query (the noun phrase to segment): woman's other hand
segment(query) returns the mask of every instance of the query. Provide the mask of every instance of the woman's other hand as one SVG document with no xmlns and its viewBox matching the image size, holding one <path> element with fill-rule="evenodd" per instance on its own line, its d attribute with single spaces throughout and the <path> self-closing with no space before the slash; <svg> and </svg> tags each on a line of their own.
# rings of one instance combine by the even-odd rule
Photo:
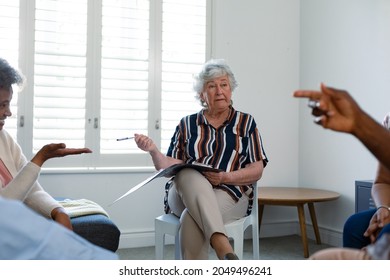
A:
<svg viewBox="0 0 390 280">
<path fill-rule="evenodd" d="M 226 172 L 202 172 L 202 173 L 212 185 L 217 186 L 222 184 L 223 182 L 224 174 L 226 174 Z"/>
<path fill-rule="evenodd" d="M 33 158 L 31 161 L 39 166 L 42 166 L 45 161 L 51 158 L 62 157 L 69 155 L 73 155 L 87 153 L 92 153 L 91 149 L 85 148 L 66 148 L 66 145 L 63 143 L 51 143 L 53 144 L 48 144 L 42 147 L 38 152 Z"/>
</svg>

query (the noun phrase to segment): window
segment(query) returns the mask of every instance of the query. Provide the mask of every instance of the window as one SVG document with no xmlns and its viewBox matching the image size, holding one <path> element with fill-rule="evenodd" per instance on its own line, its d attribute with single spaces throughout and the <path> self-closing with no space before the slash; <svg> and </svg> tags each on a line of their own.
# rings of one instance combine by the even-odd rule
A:
<svg viewBox="0 0 390 280">
<path fill-rule="evenodd" d="M 19 120 L 24 119 L 24 125 L 17 126 L 16 117 L 13 122 L 7 121 L 6 130 L 14 132 L 27 157 L 31 156 L 47 143 L 64 142 L 70 147 L 90 147 L 94 154 L 52 160 L 47 163 L 53 167 L 86 167 L 90 168 L 143 166 L 151 164 L 150 156 L 138 149 L 133 141 L 116 141 L 117 138 L 126 137 L 138 133 L 149 135 L 164 153 L 167 149 L 173 132 L 182 116 L 200 110 L 192 89 L 192 75 L 197 72 L 206 59 L 207 47 L 206 0 L 152 0 L 34 0 L 27 0 L 11 1 L 0 0 L 0 28 L 7 31 L 0 33 L 0 40 L 11 40 L 13 44 L 6 53 L 1 49 L 4 44 L 0 44 L 1 56 L 20 64 L 29 86 L 19 95 L 18 107 L 12 110 Z M 19 42 L 22 48 L 18 53 Z"/>
</svg>

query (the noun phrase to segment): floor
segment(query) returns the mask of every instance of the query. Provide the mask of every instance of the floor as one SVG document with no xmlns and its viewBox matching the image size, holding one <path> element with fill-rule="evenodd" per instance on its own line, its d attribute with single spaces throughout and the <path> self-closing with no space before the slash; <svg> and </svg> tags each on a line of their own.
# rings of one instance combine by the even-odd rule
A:
<svg viewBox="0 0 390 280">
<path fill-rule="evenodd" d="M 265 260 L 304 260 L 303 253 L 303 247 L 301 237 L 297 235 L 267 238 L 260 238 L 260 259 Z M 117 252 L 121 260 L 150 260 L 155 259 L 154 246 L 148 247 L 125 249 L 119 249 Z M 318 245 L 314 240 L 308 239 L 310 255 L 319 250 L 330 247 L 329 245 L 324 244 Z M 245 240 L 244 249 L 244 255 L 243 259 L 252 259 L 252 244 L 251 240 Z M 174 249 L 173 245 L 167 245 L 165 248 L 164 259 L 174 259 Z M 210 253 L 209 259 L 217 259 L 215 254 L 212 250 Z"/>
</svg>

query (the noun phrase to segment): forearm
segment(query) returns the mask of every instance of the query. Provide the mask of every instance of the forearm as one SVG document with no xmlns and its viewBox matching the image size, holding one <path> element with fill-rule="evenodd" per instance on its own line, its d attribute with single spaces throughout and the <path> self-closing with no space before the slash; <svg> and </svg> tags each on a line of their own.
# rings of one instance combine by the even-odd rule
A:
<svg viewBox="0 0 390 280">
<path fill-rule="evenodd" d="M 377 207 L 381 206 L 385 206 L 390 207 L 390 170 L 385 167 L 381 164 L 379 164 L 377 174 L 371 192 L 373 201 Z"/>
<path fill-rule="evenodd" d="M 364 112 L 359 120 L 359 127 L 352 132 L 369 150 L 383 165 L 390 169 L 390 149 L 387 148 L 390 141 L 390 131 L 385 128 Z"/>
<path fill-rule="evenodd" d="M 35 210 L 35 211 L 48 218 L 52 218 L 51 212 L 56 208 L 61 207 L 61 206 L 58 201 L 55 200 L 50 194 L 45 191 L 39 183 L 37 180 L 33 185 L 30 192 L 28 194 L 24 201 L 29 207 Z"/>
<path fill-rule="evenodd" d="M 374 184 L 372 190 L 372 197 L 376 206 L 376 207 L 383 206 L 390 207 L 390 185 L 386 184 L 382 184 L 378 183 L 380 184 Z"/>
<path fill-rule="evenodd" d="M 153 163 L 156 169 L 157 170 L 164 169 L 174 164 L 181 163 L 184 161 L 169 157 L 163 154 L 158 150 L 157 149 L 153 151 L 150 151 L 149 154 L 151 155 Z"/>
<path fill-rule="evenodd" d="M 263 170 L 263 162 L 261 161 L 257 161 L 259 162 L 252 163 L 248 165 L 244 168 L 234 171 L 230 172 L 226 172 L 223 177 L 222 183 L 226 184 L 237 185 L 246 185 L 251 184 L 257 181 L 261 178 Z"/>
<path fill-rule="evenodd" d="M 23 201 L 24 199 L 31 189 L 38 177 L 40 172 L 40 167 L 32 163 L 29 163 L 23 167 L 18 173 L 12 181 L 4 188 L 0 188 L 0 193 L 3 197 L 11 199 L 19 200 Z"/>
</svg>

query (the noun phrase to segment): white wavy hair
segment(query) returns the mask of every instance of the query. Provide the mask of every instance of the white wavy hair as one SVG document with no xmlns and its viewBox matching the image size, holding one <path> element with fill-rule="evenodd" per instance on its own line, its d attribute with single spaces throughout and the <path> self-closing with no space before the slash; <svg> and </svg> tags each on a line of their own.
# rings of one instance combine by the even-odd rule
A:
<svg viewBox="0 0 390 280">
<path fill-rule="evenodd" d="M 213 79 L 223 76 L 227 75 L 229 81 L 230 87 L 232 92 L 237 88 L 238 84 L 232 71 L 226 63 L 224 59 L 213 59 L 206 62 L 203 67 L 199 74 L 194 77 L 194 83 L 193 88 L 196 93 L 195 97 L 199 100 L 202 107 L 207 108 L 207 104 L 201 100 L 200 95 L 204 92 L 206 83 Z"/>
</svg>

